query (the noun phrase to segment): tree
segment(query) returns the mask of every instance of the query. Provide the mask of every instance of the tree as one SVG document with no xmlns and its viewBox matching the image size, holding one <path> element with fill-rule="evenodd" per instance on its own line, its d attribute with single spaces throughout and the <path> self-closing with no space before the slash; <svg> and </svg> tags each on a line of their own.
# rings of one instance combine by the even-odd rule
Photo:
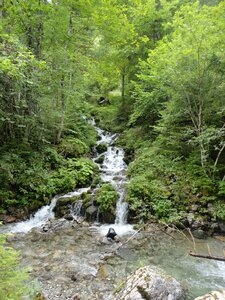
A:
<svg viewBox="0 0 225 300">
<path fill-rule="evenodd" d="M 223 19 L 224 9 L 224 2 L 217 6 L 213 7 L 201 6 L 197 2 L 182 7 L 176 14 L 172 22 L 168 24 L 169 30 L 173 32 L 163 39 L 154 50 L 150 50 L 148 61 L 141 64 L 140 74 L 138 74 L 140 86 L 136 86 L 137 104 L 131 120 L 134 122 L 141 116 L 146 118 L 153 110 L 157 116 L 154 120 L 158 120 L 156 130 L 167 139 L 168 136 L 172 142 L 174 137 L 177 137 L 178 129 L 181 133 L 179 137 L 181 144 L 190 145 L 199 149 L 201 166 L 205 172 L 210 172 L 212 165 L 211 160 L 214 159 L 214 169 L 216 168 L 219 159 L 224 149 L 224 111 L 223 107 L 224 87 L 224 73 L 223 69 L 224 61 L 223 49 L 224 41 L 224 28 L 225 24 Z"/>
</svg>

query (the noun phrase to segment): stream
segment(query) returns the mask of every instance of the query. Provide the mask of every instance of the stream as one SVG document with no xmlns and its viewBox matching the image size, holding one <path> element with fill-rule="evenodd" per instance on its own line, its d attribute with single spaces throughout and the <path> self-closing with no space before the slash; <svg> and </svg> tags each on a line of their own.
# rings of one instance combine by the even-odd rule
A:
<svg viewBox="0 0 225 300">
<path fill-rule="evenodd" d="M 29 220 L 15 224 L 1 226 L 0 231 L 13 233 L 8 238 L 10 246 L 21 251 L 21 263 L 23 267 L 29 267 L 31 277 L 42 290 L 48 300 L 71 300 L 75 299 L 86 300 L 100 299 L 105 300 L 110 300 L 114 299 L 113 293 L 123 281 L 125 277 L 138 268 L 149 264 L 160 267 L 179 281 L 189 290 L 188 299 L 193 299 L 212 290 L 225 289 L 225 262 L 220 262 L 192 257 L 187 254 L 194 248 L 191 240 L 176 232 L 164 233 L 158 230 L 157 225 L 151 225 L 144 231 L 137 233 L 134 238 L 115 252 L 117 244 L 107 245 L 101 243 L 102 238 L 107 232 L 109 227 L 113 227 L 124 243 L 135 232 L 130 224 L 127 224 L 128 207 L 124 201 L 127 179 L 126 174 L 127 166 L 124 162 L 124 150 L 114 146 L 116 135 L 102 130 L 96 127 L 99 137 L 98 143 L 105 143 L 109 146 L 104 154 L 103 164 L 99 164 L 102 182 L 111 182 L 120 196 L 117 202 L 115 224 L 98 224 L 98 222 L 92 226 L 84 222 L 80 224 L 75 224 L 64 219 L 54 219 L 53 209 L 59 196 L 54 197 L 49 205 L 43 207 L 33 216 Z M 206 240 L 196 240 L 196 247 L 198 252 L 207 254 L 207 244 L 210 247 L 212 254 L 222 256 L 225 248 L 225 240 L 211 238 Z M 91 188 L 82 188 L 66 194 L 62 197 L 69 197 L 81 195 Z M 53 220 L 50 230 L 43 232 L 42 228 L 49 218 Z M 79 216 L 82 201 L 72 210 L 75 215 Z M 96 154 L 94 161 L 98 159 L 101 154 Z"/>
</svg>

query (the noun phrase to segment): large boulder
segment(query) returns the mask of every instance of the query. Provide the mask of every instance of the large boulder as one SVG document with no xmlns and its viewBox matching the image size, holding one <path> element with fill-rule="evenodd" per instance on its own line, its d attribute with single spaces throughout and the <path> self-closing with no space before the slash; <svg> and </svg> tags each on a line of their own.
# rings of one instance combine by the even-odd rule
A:
<svg viewBox="0 0 225 300">
<path fill-rule="evenodd" d="M 137 270 L 135 273 L 128 277 L 126 281 L 124 286 L 121 291 L 117 293 L 118 299 L 128 300 L 142 300 L 146 299 L 163 300 L 178 300 L 185 299 L 186 293 L 185 289 L 181 285 L 177 280 L 170 276 L 164 273 L 164 271 L 158 268 L 150 266 L 146 266 Z"/>
<path fill-rule="evenodd" d="M 196 300 L 216 300 L 214 299 L 221 300 L 225 300 L 225 290 L 221 291 L 213 291 L 203 296 L 201 296 L 194 299 Z"/>
</svg>

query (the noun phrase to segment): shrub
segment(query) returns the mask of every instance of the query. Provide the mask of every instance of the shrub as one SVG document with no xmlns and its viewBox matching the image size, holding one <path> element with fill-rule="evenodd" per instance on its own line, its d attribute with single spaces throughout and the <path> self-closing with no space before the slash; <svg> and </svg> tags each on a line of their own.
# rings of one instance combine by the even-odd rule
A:
<svg viewBox="0 0 225 300">
<path fill-rule="evenodd" d="M 28 274 L 26 270 L 19 267 L 19 253 L 10 247 L 6 246 L 6 240 L 4 235 L 0 235 L 0 258 L 1 256 L 0 263 L 0 299 L 8 300 L 15 299 L 22 300 L 24 296 L 28 295 L 29 291 L 28 287 L 25 283 L 29 278 Z"/>
<path fill-rule="evenodd" d="M 119 196 L 119 195 L 112 185 L 108 183 L 104 183 L 100 188 L 98 192 L 97 199 L 97 203 L 98 203 L 100 207 L 100 211 L 104 212 L 105 211 L 109 210 L 111 211 L 115 210 L 116 201 L 118 200 Z"/>
<path fill-rule="evenodd" d="M 79 157 L 83 155 L 87 154 L 88 150 L 89 150 L 87 145 L 84 142 L 77 138 L 69 137 L 65 137 L 61 142 L 58 147 L 59 151 L 66 157 Z"/>
</svg>

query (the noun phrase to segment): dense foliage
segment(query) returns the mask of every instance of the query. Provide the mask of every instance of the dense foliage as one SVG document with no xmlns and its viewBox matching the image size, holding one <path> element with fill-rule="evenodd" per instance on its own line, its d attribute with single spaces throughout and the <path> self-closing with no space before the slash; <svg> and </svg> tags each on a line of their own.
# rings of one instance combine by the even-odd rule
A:
<svg viewBox="0 0 225 300">
<path fill-rule="evenodd" d="M 86 119 L 93 115 L 102 128 L 122 133 L 118 141 L 126 150 L 126 161 L 130 162 L 129 169 L 130 182 L 128 187 L 126 200 L 130 207 L 130 218 L 134 221 L 147 221 L 153 218 L 175 223 L 183 218 L 195 205 L 195 214 L 200 215 L 207 220 L 218 221 L 225 220 L 225 108 L 224 104 L 225 90 L 225 56 L 224 52 L 225 30 L 225 0 L 203 0 L 199 1 L 181 0 L 94 0 L 90 1 L 78 0 L 47 1 L 43 0 L 3 0 L 0 5 L 0 180 L 0 213 L 13 214 L 16 209 L 23 209 L 23 217 L 47 202 L 52 195 L 69 191 L 77 187 L 90 185 L 92 181 L 98 182 L 96 166 L 91 162 L 91 152 L 97 138 L 94 128 Z M 102 211 L 113 210 L 118 196 L 110 184 L 103 184 L 99 190 L 97 201 Z M 15 257 L 15 253 L 8 249 L 9 257 Z M 0 248 L 1 253 L 8 248 Z M 6 256 L 2 261 L 9 261 Z"/>
</svg>

